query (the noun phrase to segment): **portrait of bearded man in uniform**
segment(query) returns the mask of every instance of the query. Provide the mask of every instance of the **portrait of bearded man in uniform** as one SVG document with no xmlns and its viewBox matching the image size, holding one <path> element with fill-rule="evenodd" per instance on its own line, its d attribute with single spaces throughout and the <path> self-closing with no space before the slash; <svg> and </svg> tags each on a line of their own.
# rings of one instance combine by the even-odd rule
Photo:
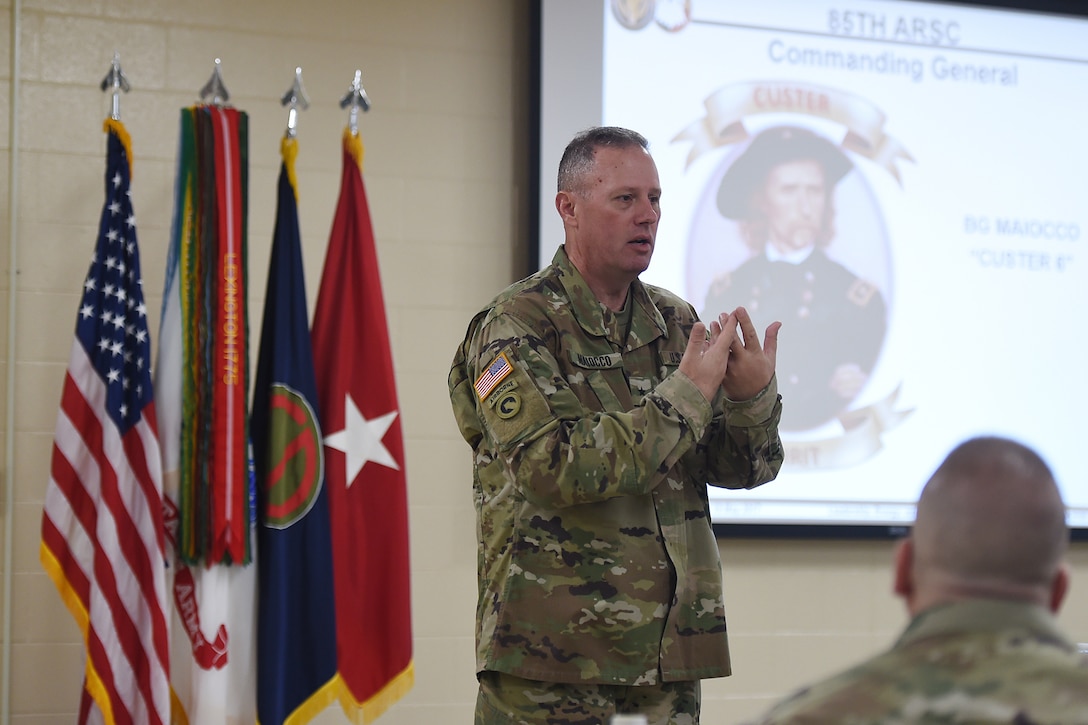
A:
<svg viewBox="0 0 1088 725">
<path fill-rule="evenodd" d="M 886 304 L 880 289 L 828 255 L 827 249 L 835 238 L 834 189 L 854 165 L 839 147 L 808 129 L 783 125 L 760 132 L 724 174 L 717 195 L 717 208 L 724 217 L 735 221 L 751 256 L 736 268 L 712 280 L 702 312 L 703 319 L 712 319 L 721 311 L 744 305 L 754 318 L 782 321 L 784 343 L 778 353 L 777 374 L 783 401 L 782 431 L 806 431 L 823 425 L 848 408 L 867 383 L 882 346 L 887 325 Z"/>
</svg>

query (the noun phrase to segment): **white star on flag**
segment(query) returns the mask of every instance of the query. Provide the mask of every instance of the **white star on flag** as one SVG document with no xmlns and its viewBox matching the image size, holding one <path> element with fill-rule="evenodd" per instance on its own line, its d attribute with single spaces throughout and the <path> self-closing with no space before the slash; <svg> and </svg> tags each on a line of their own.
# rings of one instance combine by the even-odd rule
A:
<svg viewBox="0 0 1088 725">
<path fill-rule="evenodd" d="M 370 460 L 398 471 L 400 467 L 382 442 L 382 440 L 398 414 L 395 410 L 371 420 L 366 420 L 359 411 L 350 394 L 345 397 L 345 428 L 329 435 L 324 438 L 324 443 L 328 446 L 347 454 L 347 487 L 350 488 L 364 465 Z"/>
</svg>

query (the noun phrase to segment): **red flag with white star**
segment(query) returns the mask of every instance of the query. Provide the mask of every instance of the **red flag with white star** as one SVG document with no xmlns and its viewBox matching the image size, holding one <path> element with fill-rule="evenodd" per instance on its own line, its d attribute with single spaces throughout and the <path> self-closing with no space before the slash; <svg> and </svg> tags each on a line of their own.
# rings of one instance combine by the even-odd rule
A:
<svg viewBox="0 0 1088 725">
<path fill-rule="evenodd" d="M 342 696 L 340 704 L 353 722 L 371 722 L 412 687 L 413 671 L 410 608 L 407 498 L 403 443 L 388 330 L 373 233 L 361 170 L 362 146 L 359 137 L 345 131 L 341 189 L 331 233 L 311 333 L 318 393 L 318 409 L 324 438 L 332 536 L 339 675 L 351 694 Z"/>
</svg>

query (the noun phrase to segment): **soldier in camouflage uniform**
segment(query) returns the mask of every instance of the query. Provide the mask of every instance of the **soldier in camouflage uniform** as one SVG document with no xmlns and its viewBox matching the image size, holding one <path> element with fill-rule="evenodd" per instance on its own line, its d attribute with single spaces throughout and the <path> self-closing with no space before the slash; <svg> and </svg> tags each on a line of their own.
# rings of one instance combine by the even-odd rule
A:
<svg viewBox="0 0 1088 725">
<path fill-rule="evenodd" d="M 626 129 L 600 128 L 586 131 L 570 143 L 560 165 L 557 207 L 565 226 L 565 241 L 549 267 L 503 291 L 472 320 L 448 375 L 450 395 L 459 428 L 472 449 L 478 538 L 477 668 L 480 681 L 476 723 L 604 723 L 616 712 L 645 713 L 653 723 L 696 723 L 699 709 L 699 679 L 730 675 L 718 546 L 710 522 L 706 484 L 747 489 L 774 479 L 784 459 L 777 428 L 782 410 L 773 374 L 778 324 L 769 326 L 762 345 L 744 309 L 722 315 L 708 326 L 697 320 L 692 306 L 672 294 L 637 280 L 650 262 L 659 212 L 659 178 L 643 137 Z"/>
<path fill-rule="evenodd" d="M 1049 468 L 1030 448 L 1003 438 L 979 438 L 968 441 L 953 451 L 932 477 L 922 493 L 912 534 L 896 550 L 895 591 L 905 599 L 912 621 L 891 650 L 826 681 L 804 689 L 771 710 L 760 722 L 764 725 L 815 723 L 1001 723 L 1070 725 L 1088 723 L 1088 661 L 1059 629 L 1055 617 L 1068 585 L 1067 569 L 1062 562 L 1068 541 L 1064 506 Z"/>
</svg>

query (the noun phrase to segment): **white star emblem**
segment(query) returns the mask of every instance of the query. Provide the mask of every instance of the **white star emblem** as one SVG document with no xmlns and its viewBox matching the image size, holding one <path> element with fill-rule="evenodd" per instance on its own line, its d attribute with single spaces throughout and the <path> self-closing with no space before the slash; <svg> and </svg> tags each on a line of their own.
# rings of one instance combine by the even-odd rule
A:
<svg viewBox="0 0 1088 725">
<path fill-rule="evenodd" d="M 343 430 L 330 434 L 324 438 L 325 445 L 345 453 L 347 460 L 347 478 L 346 485 L 349 489 L 368 460 L 398 471 L 400 467 L 381 441 L 397 416 L 397 410 L 367 421 L 361 414 L 350 395 L 345 395 L 345 426 Z"/>
</svg>

